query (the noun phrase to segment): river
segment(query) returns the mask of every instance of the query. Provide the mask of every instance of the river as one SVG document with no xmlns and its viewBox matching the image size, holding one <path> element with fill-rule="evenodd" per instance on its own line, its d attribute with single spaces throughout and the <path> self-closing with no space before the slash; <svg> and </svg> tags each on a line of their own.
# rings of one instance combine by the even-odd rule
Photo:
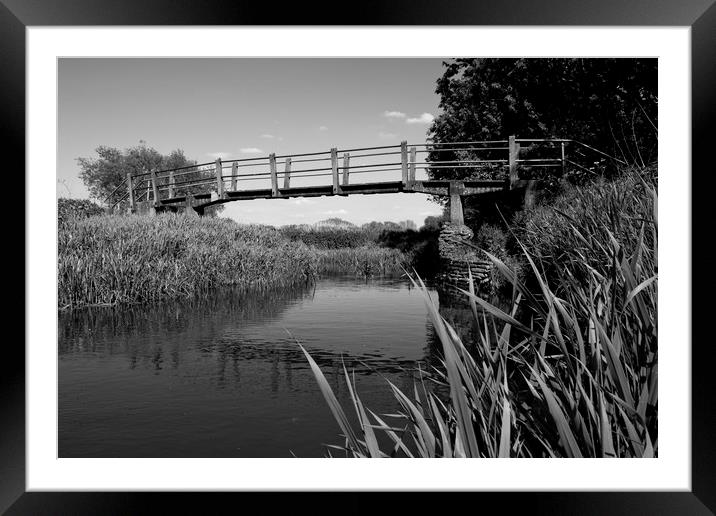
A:
<svg viewBox="0 0 716 516">
<path fill-rule="evenodd" d="M 357 391 L 366 405 L 379 414 L 398 410 L 386 379 L 411 392 L 415 370 L 439 361 L 439 347 L 421 294 L 404 278 L 359 279 L 352 277 L 330 277 L 305 287 L 257 293 L 222 290 L 204 298 L 121 308 L 97 308 L 59 314 L 59 457 L 325 457 L 325 444 L 341 444 L 340 431 L 296 342 L 303 344 L 323 370 L 346 411 L 353 412 L 341 366 L 355 372 Z M 469 317 L 465 309 L 450 309 L 449 319 Z M 437 300 L 437 292 L 430 288 L 431 295 Z"/>
</svg>

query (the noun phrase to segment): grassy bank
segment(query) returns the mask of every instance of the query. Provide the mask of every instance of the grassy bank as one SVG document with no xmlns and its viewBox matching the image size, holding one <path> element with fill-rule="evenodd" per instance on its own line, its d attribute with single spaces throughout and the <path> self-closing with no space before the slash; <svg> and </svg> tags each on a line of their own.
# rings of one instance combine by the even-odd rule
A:
<svg viewBox="0 0 716 516">
<path fill-rule="evenodd" d="M 93 305 L 108 305 L 146 302 L 193 295 L 218 286 L 236 286 L 248 288 L 270 288 L 304 283 L 325 272 L 338 272 L 379 274 L 400 271 L 403 255 L 397 251 L 376 246 L 363 246 L 353 249 L 321 249 L 288 238 L 275 228 L 255 225 L 240 225 L 229 219 L 213 218 L 193 218 L 169 214 L 155 217 L 104 215 L 85 217 L 66 217 L 58 222 L 58 308 L 65 309 Z"/>
<path fill-rule="evenodd" d="M 520 273 L 492 253 L 488 255 L 511 290 L 511 304 L 503 311 L 471 292 L 462 292 L 471 303 L 479 337 L 473 342 L 464 342 L 445 321 L 421 284 L 428 311 L 443 348 L 443 368 L 418 374 L 414 393 L 402 393 L 395 385 L 388 385 L 403 410 L 397 418 L 372 413 L 363 403 L 350 376 L 346 376 L 359 426 L 353 429 L 319 368 L 306 352 L 321 389 L 345 437 L 345 453 L 350 456 L 493 457 L 655 457 L 658 451 L 657 416 L 657 201 L 655 173 L 648 170 L 628 170 L 613 182 L 602 181 L 565 191 L 542 208 L 523 213 L 509 228 L 510 241 L 520 254 L 510 256 L 524 266 Z M 380 447 L 387 440 L 391 446 Z"/>
</svg>

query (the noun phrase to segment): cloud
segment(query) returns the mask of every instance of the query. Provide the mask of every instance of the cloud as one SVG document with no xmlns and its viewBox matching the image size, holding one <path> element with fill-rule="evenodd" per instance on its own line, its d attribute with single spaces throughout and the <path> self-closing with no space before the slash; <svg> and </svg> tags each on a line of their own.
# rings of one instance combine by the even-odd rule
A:
<svg viewBox="0 0 716 516">
<path fill-rule="evenodd" d="M 402 112 L 396 111 L 389 111 L 385 110 L 383 114 L 384 117 L 389 118 L 398 119 L 402 119 L 406 117 L 406 114 Z"/>
<path fill-rule="evenodd" d="M 222 160 L 226 159 L 231 156 L 231 153 L 227 152 L 213 152 L 211 153 L 207 153 L 207 156 L 211 157 L 215 159 L 222 159 Z"/>
<path fill-rule="evenodd" d="M 240 151 L 243 154 L 261 154 L 265 152 L 260 149 L 255 147 L 250 147 L 246 148 L 241 148 Z"/>
<path fill-rule="evenodd" d="M 383 132 L 379 132 L 378 135 L 379 138 L 385 140 L 393 140 L 397 138 L 397 135 L 393 133 Z"/>
<path fill-rule="evenodd" d="M 260 138 L 269 139 L 274 139 L 275 137 L 274 135 L 270 134 L 262 134 L 261 133 Z"/>
<path fill-rule="evenodd" d="M 329 210 L 322 212 L 323 214 L 328 215 L 340 215 L 349 213 L 344 209 L 340 209 L 338 210 Z"/>
<path fill-rule="evenodd" d="M 405 119 L 407 124 L 429 124 L 433 122 L 434 118 L 433 114 L 427 113 L 423 113 L 418 117 Z"/>
<path fill-rule="evenodd" d="M 316 203 L 316 201 L 311 199 L 305 198 L 300 198 L 300 197 L 291 201 L 293 204 L 298 205 L 311 205 Z"/>
<path fill-rule="evenodd" d="M 322 125 L 318 127 L 319 131 L 327 131 L 329 127 Z"/>
</svg>

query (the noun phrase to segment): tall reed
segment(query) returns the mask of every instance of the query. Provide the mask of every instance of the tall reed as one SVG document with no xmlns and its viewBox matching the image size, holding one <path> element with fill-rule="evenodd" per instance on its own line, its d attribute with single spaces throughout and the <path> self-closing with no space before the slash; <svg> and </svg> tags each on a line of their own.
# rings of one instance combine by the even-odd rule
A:
<svg viewBox="0 0 716 516">
<path fill-rule="evenodd" d="M 410 262 L 410 257 L 396 249 L 380 247 L 376 245 L 366 245 L 361 247 L 328 249 L 315 249 L 318 262 L 318 273 L 327 274 L 339 272 L 351 273 L 361 276 L 373 276 L 397 274 L 401 274 L 403 269 Z"/>
<path fill-rule="evenodd" d="M 299 242 L 290 242 L 272 227 L 240 225 L 228 219 L 212 218 L 195 219 L 179 215 L 167 214 L 155 217 L 127 216 L 100 216 L 83 219 L 71 218 L 60 223 L 58 230 L 58 304 L 60 308 L 75 308 L 79 306 L 143 302 L 175 297 L 183 297 L 218 286 L 265 288 L 289 285 L 312 280 L 317 272 L 318 258 L 309 247 Z"/>
<path fill-rule="evenodd" d="M 443 352 L 442 367 L 419 372 L 413 393 L 406 393 L 388 383 L 401 409 L 396 418 L 371 412 L 356 393 L 355 380 L 344 370 L 359 425 L 354 429 L 308 351 L 303 350 L 344 437 L 343 452 L 352 457 L 655 457 L 658 450 L 657 417 L 658 406 L 657 315 L 657 199 L 655 178 L 644 171 L 631 171 L 617 184 L 600 183 L 567 195 L 577 195 L 585 204 L 571 212 L 558 208 L 543 216 L 564 230 L 565 246 L 537 239 L 539 223 L 532 226 L 534 242 L 514 238 L 528 267 L 525 279 L 491 253 L 487 255 L 512 288 L 510 308 L 502 310 L 470 291 L 461 291 L 471 304 L 478 337 L 475 342 L 463 343 L 455 330 L 442 317 L 421 280 L 410 278 L 422 293 Z M 542 255 L 544 249 L 560 250 L 559 254 Z"/>
</svg>

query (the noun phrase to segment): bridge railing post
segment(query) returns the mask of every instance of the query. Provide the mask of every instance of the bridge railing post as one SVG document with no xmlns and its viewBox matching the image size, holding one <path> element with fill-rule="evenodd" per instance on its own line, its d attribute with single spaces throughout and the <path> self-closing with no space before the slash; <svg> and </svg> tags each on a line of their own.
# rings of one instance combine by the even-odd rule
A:
<svg viewBox="0 0 716 516">
<path fill-rule="evenodd" d="M 231 188 L 232 192 L 237 190 L 238 170 L 238 162 L 234 161 L 232 164 L 231 181 Z"/>
<path fill-rule="evenodd" d="M 408 158 L 407 141 L 403 140 L 400 145 L 401 151 L 401 160 L 402 182 L 404 187 L 406 187 L 408 183 L 409 178 L 408 167 Z"/>
<path fill-rule="evenodd" d="M 289 189 L 290 187 L 290 182 L 291 162 L 291 158 L 286 156 L 285 161 L 284 182 L 283 188 L 285 189 Z"/>
<path fill-rule="evenodd" d="M 154 206 L 158 206 L 160 203 L 158 187 L 156 174 L 153 169 L 150 173 L 152 191 L 153 199 Z"/>
<path fill-rule="evenodd" d="M 416 170 L 417 154 L 417 150 L 414 145 L 410 150 L 410 154 L 409 175 L 408 180 L 411 185 L 415 182 Z"/>
<path fill-rule="evenodd" d="M 224 198 L 224 184 L 222 174 L 222 162 L 221 158 L 217 158 L 215 164 L 215 171 L 217 183 L 217 193 L 219 198 Z"/>
<path fill-rule="evenodd" d="M 135 213 L 136 209 L 135 200 L 135 194 L 133 184 L 133 180 L 131 172 L 127 172 L 126 177 L 127 184 L 128 188 L 128 192 L 129 206 L 130 213 Z"/>
<path fill-rule="evenodd" d="M 276 157 L 275 153 L 271 153 L 269 156 L 270 173 L 271 181 L 271 185 L 272 197 L 279 197 L 277 174 L 276 163 Z"/>
<path fill-rule="evenodd" d="M 169 172 L 169 181 L 168 194 L 169 198 L 173 198 L 175 195 L 175 181 L 174 172 L 173 170 Z"/>
<path fill-rule="evenodd" d="M 337 195 L 341 193 L 339 181 L 338 165 L 337 148 L 331 148 L 330 154 L 331 156 L 332 181 L 333 185 L 333 194 Z"/>
<path fill-rule="evenodd" d="M 343 165 L 342 182 L 343 186 L 349 185 L 349 177 L 350 157 L 350 153 L 343 153 Z"/>
<path fill-rule="evenodd" d="M 520 146 L 516 141 L 516 137 L 514 135 L 510 135 L 508 142 L 508 152 L 509 178 L 510 188 L 513 188 L 518 179 L 518 161 Z"/>
</svg>

